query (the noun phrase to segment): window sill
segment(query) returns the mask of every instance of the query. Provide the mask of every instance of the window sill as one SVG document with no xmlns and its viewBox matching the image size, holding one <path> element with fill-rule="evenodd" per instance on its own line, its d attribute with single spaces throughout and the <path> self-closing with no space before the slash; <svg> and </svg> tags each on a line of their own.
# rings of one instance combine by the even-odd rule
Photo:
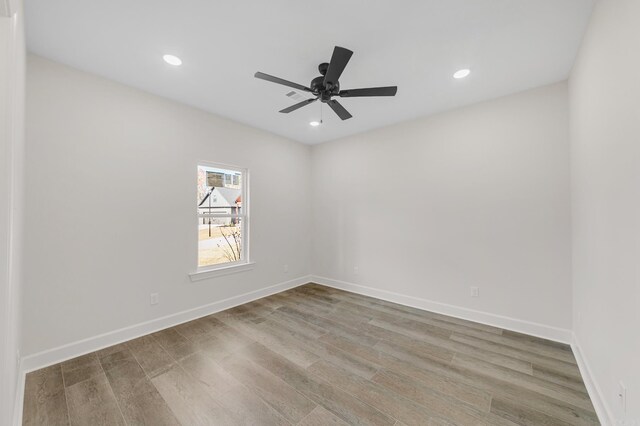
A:
<svg viewBox="0 0 640 426">
<path fill-rule="evenodd" d="M 211 278 L 233 274 L 251 270 L 254 268 L 255 262 L 249 262 L 245 263 L 221 267 L 213 269 L 202 270 L 194 272 L 189 273 L 190 278 L 192 282 L 199 281 Z"/>
</svg>

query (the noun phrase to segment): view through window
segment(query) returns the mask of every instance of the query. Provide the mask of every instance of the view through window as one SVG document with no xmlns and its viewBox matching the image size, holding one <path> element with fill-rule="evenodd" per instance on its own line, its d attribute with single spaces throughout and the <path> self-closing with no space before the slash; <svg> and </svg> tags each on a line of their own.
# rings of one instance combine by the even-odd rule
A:
<svg viewBox="0 0 640 426">
<path fill-rule="evenodd" d="M 247 234 L 246 195 L 246 171 L 220 166 L 200 164 L 197 171 L 198 175 L 197 191 L 198 233 L 198 268 L 205 268 L 234 263 L 245 263 L 247 259 L 245 244 L 245 238 Z"/>
</svg>

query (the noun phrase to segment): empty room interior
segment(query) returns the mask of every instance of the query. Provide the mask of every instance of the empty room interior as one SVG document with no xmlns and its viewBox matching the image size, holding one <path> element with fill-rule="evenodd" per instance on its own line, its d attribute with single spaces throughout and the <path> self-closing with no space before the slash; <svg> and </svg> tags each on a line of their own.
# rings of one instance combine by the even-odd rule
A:
<svg viewBox="0 0 640 426">
<path fill-rule="evenodd" d="M 378 425 L 382 426 L 553 425 L 640 426 L 640 81 L 640 0 L 337 0 L 154 1 L 0 0 L 0 425 Z"/>
</svg>

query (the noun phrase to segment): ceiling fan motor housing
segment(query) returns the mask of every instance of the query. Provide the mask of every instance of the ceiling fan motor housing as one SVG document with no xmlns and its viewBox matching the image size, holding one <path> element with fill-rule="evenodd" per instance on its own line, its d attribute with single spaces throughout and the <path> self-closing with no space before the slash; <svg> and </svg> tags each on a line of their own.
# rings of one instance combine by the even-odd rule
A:
<svg viewBox="0 0 640 426">
<path fill-rule="evenodd" d="M 332 96 L 338 95 L 340 88 L 339 82 L 336 82 L 326 87 L 324 82 L 326 73 L 329 66 L 329 63 L 322 63 L 318 65 L 318 69 L 321 75 L 313 79 L 310 84 L 310 88 L 315 95 L 319 96 L 319 98 L 322 102 L 326 102 L 330 100 Z"/>
</svg>

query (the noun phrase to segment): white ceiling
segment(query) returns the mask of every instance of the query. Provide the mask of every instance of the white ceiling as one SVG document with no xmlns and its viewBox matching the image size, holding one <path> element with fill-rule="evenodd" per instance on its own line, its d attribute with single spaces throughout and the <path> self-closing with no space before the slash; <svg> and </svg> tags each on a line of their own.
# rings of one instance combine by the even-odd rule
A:
<svg viewBox="0 0 640 426">
<path fill-rule="evenodd" d="M 322 1 L 290 0 L 26 0 L 28 50 L 42 56 L 305 143 L 317 143 L 566 79 L 572 67 L 594 0 L 326 0 Z M 254 72 L 260 71 L 306 85 L 318 74 L 316 65 L 329 60 L 335 44 L 355 52 L 340 81 L 342 89 L 375 86 L 398 85 L 396 98 L 345 98 L 340 101 L 355 117 L 343 122 L 327 107 L 323 107 L 324 125 L 314 128 L 307 123 L 320 117 L 320 102 L 286 115 L 277 111 L 294 103 L 285 96 L 289 88 L 253 78 Z M 164 63 L 161 56 L 167 52 L 182 58 L 183 66 L 175 68 Z M 451 75 L 459 68 L 471 68 L 472 74 L 464 80 L 454 80 Z"/>
</svg>

